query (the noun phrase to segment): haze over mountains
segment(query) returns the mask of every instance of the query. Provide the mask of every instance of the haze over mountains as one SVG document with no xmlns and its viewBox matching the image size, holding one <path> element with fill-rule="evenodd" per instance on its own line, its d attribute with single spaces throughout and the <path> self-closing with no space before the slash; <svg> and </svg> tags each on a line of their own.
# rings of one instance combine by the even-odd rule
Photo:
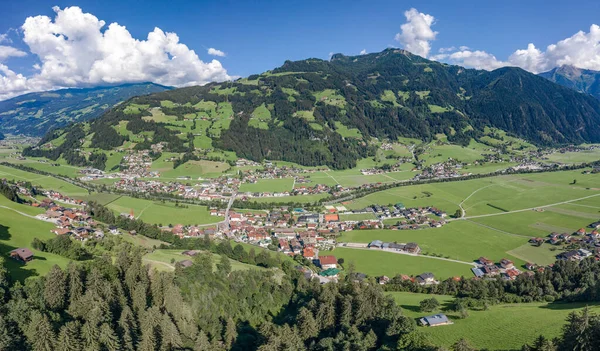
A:
<svg viewBox="0 0 600 351">
<path fill-rule="evenodd" d="M 464 145 L 487 134 L 487 127 L 495 127 L 539 145 L 549 145 L 600 141 L 600 100 L 561 86 L 518 68 L 505 67 L 491 72 L 459 67 L 428 60 L 400 49 L 387 49 L 379 53 L 356 56 L 334 55 L 331 60 L 309 59 L 294 62 L 288 61 L 272 71 L 231 82 L 209 84 L 205 86 L 183 88 L 135 98 L 114 108 L 90 124 L 78 125 L 46 136 L 42 142 L 51 142 L 51 149 L 40 148 L 29 151 L 29 155 L 56 158 L 68 152 L 68 158 L 85 165 L 85 156 L 70 153 L 84 144 L 87 148 L 108 150 L 134 144 L 136 149 L 149 149 L 151 144 L 164 142 L 166 151 L 186 154 L 187 159 L 198 157 L 198 150 L 234 151 L 237 156 L 259 161 L 265 159 L 283 160 L 308 165 L 327 165 L 333 168 L 355 167 L 356 160 L 369 154 L 369 137 L 396 139 L 401 136 L 430 140 L 444 133 L 450 142 Z"/>
<path fill-rule="evenodd" d="M 557 67 L 547 72 L 541 73 L 539 75 L 556 83 L 580 92 L 590 94 L 600 100 L 600 71 L 583 69 L 568 65 L 562 65 L 564 66 Z"/>
<path fill-rule="evenodd" d="M 30 93 L 0 102 L 0 131 L 12 134 L 22 134 L 34 136 L 42 136 L 50 129 L 64 126 L 72 122 L 85 121 L 100 115 L 106 110 L 123 101 L 133 97 L 163 91 L 171 88 L 152 83 L 138 83 L 109 86 L 79 89 L 74 88 L 36 93 Z"/>
</svg>

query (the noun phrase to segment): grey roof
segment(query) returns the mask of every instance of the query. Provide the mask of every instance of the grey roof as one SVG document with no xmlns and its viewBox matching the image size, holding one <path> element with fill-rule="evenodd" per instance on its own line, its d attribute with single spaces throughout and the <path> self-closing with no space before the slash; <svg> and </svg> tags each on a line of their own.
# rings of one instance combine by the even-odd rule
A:
<svg viewBox="0 0 600 351">
<path fill-rule="evenodd" d="M 383 242 L 379 240 L 375 240 L 373 241 L 368 245 L 370 246 L 374 246 L 381 247 L 383 244 Z"/>
<path fill-rule="evenodd" d="M 448 323 L 449 321 L 446 315 L 444 314 L 435 314 L 437 315 L 427 316 L 422 318 L 428 325 L 432 326 L 440 324 Z"/>
<path fill-rule="evenodd" d="M 476 277 L 481 277 L 485 275 L 485 274 L 482 269 L 478 268 L 471 268 L 472 271 Z"/>
<path fill-rule="evenodd" d="M 426 272 L 428 273 L 422 273 L 422 274 L 417 277 L 419 277 L 424 280 L 427 279 L 432 279 L 434 278 L 434 274 L 432 273 Z"/>
</svg>

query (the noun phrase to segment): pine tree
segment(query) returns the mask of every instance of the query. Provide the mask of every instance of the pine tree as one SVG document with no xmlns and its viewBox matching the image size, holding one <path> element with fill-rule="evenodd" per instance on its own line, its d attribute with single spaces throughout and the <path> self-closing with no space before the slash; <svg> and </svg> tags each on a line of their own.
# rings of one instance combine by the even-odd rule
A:
<svg viewBox="0 0 600 351">
<path fill-rule="evenodd" d="M 55 347 L 56 336 L 53 330 L 47 315 L 36 312 L 35 311 L 32 315 L 31 322 L 27 331 L 27 338 L 32 347 L 33 351 L 53 351 Z"/>
<path fill-rule="evenodd" d="M 161 348 L 164 350 L 176 349 L 182 347 L 183 343 L 179 331 L 176 326 L 167 314 L 163 314 L 162 319 L 160 326 L 162 339 L 161 341 L 162 343 Z"/>
<path fill-rule="evenodd" d="M 235 323 L 231 317 L 229 317 L 226 322 L 225 329 L 223 334 L 223 338 L 226 348 L 229 349 L 237 337 L 237 332 Z"/>
<path fill-rule="evenodd" d="M 99 340 L 106 350 L 111 351 L 117 351 L 121 350 L 120 341 L 117 335 L 108 323 L 103 323 L 100 327 Z"/>
<path fill-rule="evenodd" d="M 316 338 L 319 332 L 317 323 L 312 313 L 306 308 L 302 307 L 298 312 L 297 323 L 296 323 L 298 327 L 300 336 L 303 340 L 307 340 L 311 338 Z"/>
<path fill-rule="evenodd" d="M 138 348 L 139 351 L 156 351 L 157 349 L 157 342 L 155 334 L 153 330 L 148 330 L 143 333 L 141 341 Z"/>
<path fill-rule="evenodd" d="M 226 277 L 231 273 L 232 268 L 230 259 L 225 255 L 221 255 L 220 261 L 217 265 L 217 271 L 221 276 Z"/>
<path fill-rule="evenodd" d="M 68 293 L 69 299 L 71 303 L 79 298 L 83 295 L 84 287 L 83 277 L 83 273 L 79 266 L 71 262 L 67 267 L 69 292 Z"/>
<path fill-rule="evenodd" d="M 126 350 L 134 350 L 136 345 L 138 329 L 134 317 L 133 313 L 127 304 L 123 309 L 120 317 L 118 322 L 119 330 L 121 336 L 123 341 L 123 348 Z"/>
<path fill-rule="evenodd" d="M 194 344 L 194 351 L 207 351 L 211 350 L 211 345 L 209 340 L 204 331 L 200 330 Z"/>
<path fill-rule="evenodd" d="M 4 316 L 0 315 L 0 350 L 11 350 L 15 349 L 15 344 L 18 338 L 13 332 L 8 324 L 5 319 Z"/>
<path fill-rule="evenodd" d="M 71 321 L 62 326 L 59 332 L 57 344 L 57 351 L 80 351 L 82 348 L 82 341 L 80 336 L 81 328 L 81 323 L 77 321 Z"/>
<path fill-rule="evenodd" d="M 44 287 L 44 297 L 46 304 L 50 309 L 54 310 L 58 310 L 64 308 L 65 303 L 66 299 L 67 288 L 66 281 L 66 277 L 63 271 L 58 265 L 54 265 L 51 269 L 46 276 Z"/>
</svg>

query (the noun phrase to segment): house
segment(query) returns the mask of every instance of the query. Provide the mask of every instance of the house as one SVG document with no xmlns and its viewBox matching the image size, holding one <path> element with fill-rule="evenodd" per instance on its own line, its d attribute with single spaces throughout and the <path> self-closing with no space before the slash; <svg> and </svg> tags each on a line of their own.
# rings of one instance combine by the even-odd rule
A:
<svg viewBox="0 0 600 351">
<path fill-rule="evenodd" d="M 379 249 L 383 248 L 383 242 L 379 240 L 374 240 L 367 246 L 370 248 L 375 248 Z"/>
<path fill-rule="evenodd" d="M 537 266 L 534 264 L 529 262 L 525 264 L 525 268 L 529 270 L 534 270 Z"/>
<path fill-rule="evenodd" d="M 427 285 L 436 284 L 437 282 L 435 279 L 434 274 L 429 272 L 425 273 L 424 273 L 416 277 L 416 280 L 418 284 L 423 285 Z"/>
<path fill-rule="evenodd" d="M 485 273 L 481 268 L 473 267 L 471 269 L 474 275 L 479 278 L 483 277 L 485 274 Z"/>
<path fill-rule="evenodd" d="M 190 256 L 191 257 L 195 256 L 199 253 L 201 252 L 198 250 L 188 250 L 183 252 L 182 251 L 182 255 Z"/>
<path fill-rule="evenodd" d="M 9 254 L 11 258 L 22 261 L 22 262 L 26 263 L 32 260 L 34 255 L 33 255 L 32 251 L 27 248 L 17 248 L 17 249 L 10 251 Z"/>
<path fill-rule="evenodd" d="M 335 256 L 329 255 L 325 255 L 327 256 L 320 256 L 319 259 L 319 263 L 322 269 L 325 270 L 333 268 L 337 268 L 337 260 Z"/>
<path fill-rule="evenodd" d="M 434 327 L 435 326 L 448 325 L 453 323 L 447 318 L 448 317 L 444 314 L 435 314 L 437 315 L 428 316 L 421 318 L 420 321 L 421 325 L 426 326 Z"/>
<path fill-rule="evenodd" d="M 303 257 L 307 259 L 312 260 L 315 258 L 315 253 L 313 249 L 311 248 L 304 248 L 303 253 Z"/>
<path fill-rule="evenodd" d="M 421 251 L 420 247 L 415 243 L 407 243 L 404 248 L 405 251 L 410 253 L 417 254 Z"/>
<path fill-rule="evenodd" d="M 556 258 L 560 260 L 572 261 L 577 260 L 579 259 L 578 252 L 577 250 L 571 250 L 573 251 L 564 252 L 557 255 Z"/>
<path fill-rule="evenodd" d="M 586 231 L 585 228 L 581 228 L 574 233 L 574 234 L 579 235 L 586 235 Z"/>
<path fill-rule="evenodd" d="M 327 214 L 324 216 L 324 220 L 326 223 L 333 222 L 338 222 L 339 220 L 339 215 L 337 214 Z"/>
<path fill-rule="evenodd" d="M 480 257 L 478 260 L 478 261 L 481 265 L 486 266 L 493 265 L 494 263 L 493 261 L 488 259 L 484 257 Z"/>
<path fill-rule="evenodd" d="M 110 233 L 116 235 L 120 233 L 118 228 L 115 226 L 110 226 L 109 229 Z"/>
<path fill-rule="evenodd" d="M 390 280 L 390 278 L 386 276 L 382 276 L 378 278 L 378 283 L 382 285 L 383 285 L 387 284 Z"/>
<path fill-rule="evenodd" d="M 514 268 L 514 263 L 511 261 L 507 259 L 504 258 L 500 260 L 500 266 L 505 269 L 509 269 Z"/>
<path fill-rule="evenodd" d="M 498 266 L 491 264 L 493 265 L 487 265 L 482 267 L 482 269 L 486 275 L 491 276 L 495 276 L 499 274 L 500 274 L 500 270 Z"/>
</svg>

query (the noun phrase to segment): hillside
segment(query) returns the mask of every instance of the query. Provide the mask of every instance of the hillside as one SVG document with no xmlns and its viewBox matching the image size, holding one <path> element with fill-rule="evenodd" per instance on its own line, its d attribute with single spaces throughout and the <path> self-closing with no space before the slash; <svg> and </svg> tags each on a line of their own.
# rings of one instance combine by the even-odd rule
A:
<svg viewBox="0 0 600 351">
<path fill-rule="evenodd" d="M 151 83 L 141 83 L 137 84 L 128 84 L 110 87 L 99 87 L 83 89 L 67 89 L 22 95 L 5 101 L 0 101 L 0 131 L 13 134 L 22 134 L 34 136 L 42 136 L 49 130 L 56 127 L 61 127 L 73 122 L 85 121 L 97 117 L 116 104 L 135 96 L 150 94 L 166 90 L 171 88 Z"/>
<path fill-rule="evenodd" d="M 25 156 L 43 156 L 55 159 L 62 157 L 72 164 L 102 166 L 103 150 L 148 149 L 155 144 L 162 143 L 156 150 L 175 153 L 181 163 L 195 158 L 230 160 L 237 156 L 259 161 L 265 159 L 290 161 L 305 165 L 326 165 L 338 169 L 354 167 L 359 159 L 373 154 L 372 137 L 395 140 L 399 137 L 410 137 L 428 141 L 444 133 L 450 143 L 465 145 L 484 136 L 485 126 L 495 127 L 539 145 L 549 145 L 600 141 L 600 102 L 592 97 L 565 88 L 517 68 L 503 68 L 491 72 L 468 69 L 427 60 L 403 50 L 388 49 L 378 53 L 351 57 L 337 54 L 329 61 L 310 59 L 294 62 L 286 61 L 282 67 L 232 82 L 177 89 L 134 98 L 114 108 L 90 123 L 80 123 L 45 136 L 38 148 L 25 150 Z"/>
<path fill-rule="evenodd" d="M 592 70 L 582 69 L 573 66 L 563 65 L 563 66 L 555 68 L 550 71 L 538 74 L 541 76 L 551 81 L 576 91 L 589 94 L 600 100 L 600 72 Z"/>
</svg>

